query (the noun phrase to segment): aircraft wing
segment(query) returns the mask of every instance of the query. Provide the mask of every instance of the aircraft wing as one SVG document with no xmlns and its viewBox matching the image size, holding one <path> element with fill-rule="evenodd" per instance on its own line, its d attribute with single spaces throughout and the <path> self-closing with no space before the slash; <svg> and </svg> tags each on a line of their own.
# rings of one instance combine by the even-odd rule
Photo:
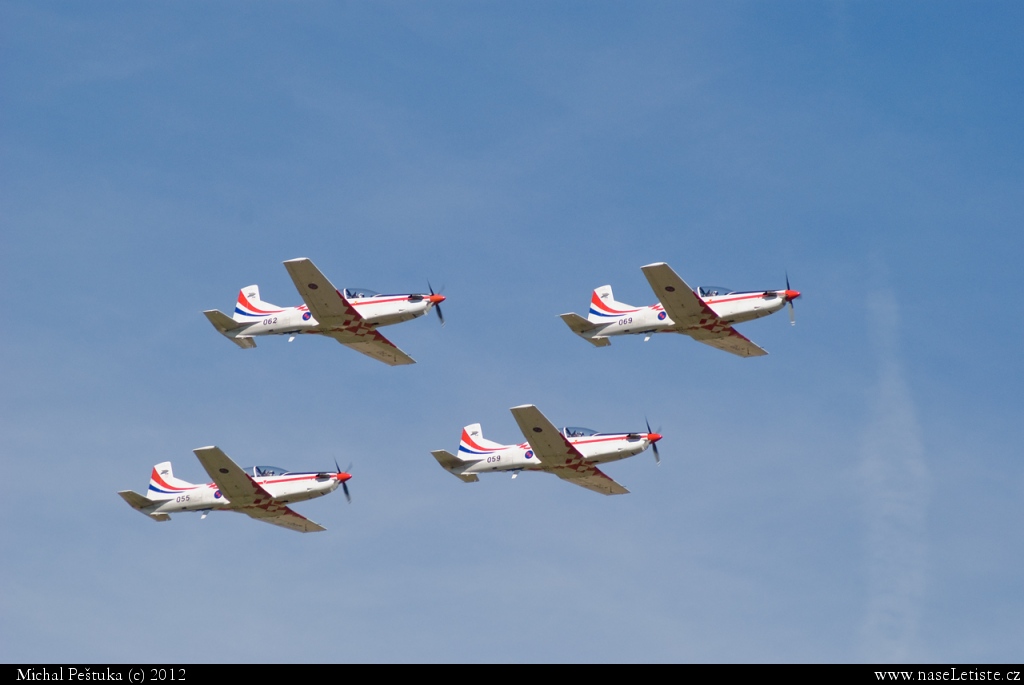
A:
<svg viewBox="0 0 1024 685">
<path fill-rule="evenodd" d="M 332 337 L 340 343 L 356 351 L 392 366 L 416 363 L 413 359 L 384 336 L 374 329 L 364 326 L 356 326 L 355 329 L 334 329 L 325 331 L 325 335 Z"/>
<path fill-rule="evenodd" d="M 314 264 L 308 258 L 299 258 L 283 262 L 295 286 L 306 305 L 320 324 L 332 327 L 346 327 L 363 321 L 363 318 Z"/>
<path fill-rule="evenodd" d="M 274 497 L 257 483 L 236 464 L 219 448 L 214 445 L 193 450 L 202 465 L 216 485 L 231 504 L 242 507 L 255 506 L 271 503 Z"/>
<path fill-rule="evenodd" d="M 732 327 L 724 324 L 709 324 L 684 330 L 682 332 L 689 335 L 697 341 L 727 352 L 743 357 L 760 356 L 769 354 L 764 350 L 741 334 Z"/>
<path fill-rule="evenodd" d="M 622 486 L 592 464 L 585 461 L 572 467 L 561 467 L 550 471 L 567 482 L 604 495 L 628 494 L 629 490 Z"/>
<path fill-rule="evenodd" d="M 681 329 L 704 322 L 701 320 L 718 321 L 718 315 L 699 298 L 690 287 L 666 263 L 656 263 L 641 267 L 650 285 L 667 313 Z"/>
<path fill-rule="evenodd" d="M 318 524 L 300 515 L 286 506 L 277 504 L 268 503 L 259 505 L 241 507 L 236 510 L 257 520 L 301 532 L 317 532 L 327 530 Z"/>
<path fill-rule="evenodd" d="M 283 262 L 294 284 L 310 311 L 321 325 L 323 333 L 356 351 L 393 366 L 411 364 L 416 362 L 373 327 L 366 324 L 363 318 L 309 259 L 300 258 Z"/>
<path fill-rule="evenodd" d="M 523 405 L 510 409 L 522 432 L 543 469 L 571 483 L 605 495 L 627 494 L 629 491 L 590 463 L 534 405 Z"/>
</svg>

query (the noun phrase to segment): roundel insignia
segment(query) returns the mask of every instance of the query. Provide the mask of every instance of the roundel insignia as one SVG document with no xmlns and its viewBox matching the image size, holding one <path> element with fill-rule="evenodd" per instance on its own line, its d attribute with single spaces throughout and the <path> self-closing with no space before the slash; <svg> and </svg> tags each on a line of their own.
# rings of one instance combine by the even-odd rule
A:
<svg viewBox="0 0 1024 685">
<path fill-rule="evenodd" d="M 311 313 L 309 312 L 305 312 L 302 317 L 304 321 L 308 321 L 311 317 Z"/>
<path fill-rule="evenodd" d="M 219 489 L 215 491 L 214 495 L 215 499 L 220 499 L 222 496 L 222 494 L 220 490 Z"/>
<path fill-rule="evenodd" d="M 667 316 L 665 312 L 663 311 L 658 314 L 658 319 L 660 320 L 664 320 L 666 317 Z"/>
<path fill-rule="evenodd" d="M 528 459 L 533 458 L 534 454 L 532 450 L 527 450 L 525 453 L 525 458 Z"/>
<path fill-rule="evenodd" d="M 312 290 L 316 290 L 318 289 L 318 285 L 315 283 L 309 283 L 307 287 Z"/>
</svg>

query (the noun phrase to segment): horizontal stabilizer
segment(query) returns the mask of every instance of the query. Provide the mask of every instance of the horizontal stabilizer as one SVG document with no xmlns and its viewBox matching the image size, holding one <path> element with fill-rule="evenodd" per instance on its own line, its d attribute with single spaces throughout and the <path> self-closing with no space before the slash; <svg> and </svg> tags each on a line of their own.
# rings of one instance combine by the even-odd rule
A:
<svg viewBox="0 0 1024 685">
<path fill-rule="evenodd" d="M 241 348 L 246 349 L 256 348 L 256 344 L 252 337 L 248 336 L 236 336 L 231 332 L 245 327 L 248 324 L 237 322 L 223 313 L 217 310 L 208 310 L 203 312 L 214 327 L 222 334 Z"/>
<path fill-rule="evenodd" d="M 130 490 L 125 491 L 121 491 L 117 493 L 134 509 L 154 520 L 159 521 L 165 521 L 170 520 L 170 516 L 164 513 L 152 514 L 143 511 L 143 507 L 151 506 L 157 503 L 142 495 Z"/>
<path fill-rule="evenodd" d="M 441 466 L 464 482 L 478 482 L 478 475 L 459 473 L 454 470 L 465 466 L 465 462 L 459 460 L 456 456 L 445 450 L 437 450 L 430 452 Z"/>
<path fill-rule="evenodd" d="M 600 327 L 598 324 L 593 323 L 574 313 L 566 313 L 559 316 L 570 328 L 575 333 L 597 347 L 602 347 L 610 344 L 610 340 L 606 337 L 592 337 L 587 334 Z"/>
<path fill-rule="evenodd" d="M 130 490 L 117 492 L 133 509 L 140 510 L 145 507 L 153 505 L 154 501 L 149 499 L 142 495 Z"/>
<path fill-rule="evenodd" d="M 225 314 L 217 310 L 207 310 L 203 312 L 208 319 L 222 334 L 235 329 L 241 328 L 244 324 L 235 321 Z"/>
</svg>

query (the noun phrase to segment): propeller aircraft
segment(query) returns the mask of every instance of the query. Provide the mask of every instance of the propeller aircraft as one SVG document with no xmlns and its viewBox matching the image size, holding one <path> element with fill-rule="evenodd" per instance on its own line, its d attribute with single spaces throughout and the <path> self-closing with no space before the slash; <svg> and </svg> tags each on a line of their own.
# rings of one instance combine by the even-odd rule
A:
<svg viewBox="0 0 1024 685">
<path fill-rule="evenodd" d="M 647 342 L 654 333 L 681 333 L 710 346 L 743 357 L 767 355 L 766 351 L 735 330 L 732 325 L 773 314 L 789 304 L 791 324 L 795 324 L 793 301 L 802 294 L 790 288 L 787 274 L 785 290 L 745 291 L 741 292 L 719 287 L 700 287 L 695 291 L 665 263 L 655 263 L 640 267 L 660 302 L 646 307 L 636 307 L 615 301 L 610 285 L 602 286 L 593 291 L 587 319 L 574 313 L 561 314 L 561 317 L 573 332 L 597 347 L 609 346 L 611 335 L 644 335 Z"/>
<path fill-rule="evenodd" d="M 232 317 L 215 309 L 202 312 L 218 331 L 241 348 L 248 349 L 257 346 L 253 337 L 267 335 L 289 335 L 289 343 L 299 334 L 314 334 L 325 335 L 354 350 L 392 366 L 416 363 L 413 359 L 377 331 L 378 327 L 395 324 L 419 317 L 434 309 L 443 326 L 444 320 L 439 304 L 447 298 L 430 290 L 429 294 L 380 294 L 370 290 L 353 288 L 337 289 L 308 258 L 300 258 L 283 262 L 305 304 L 294 307 L 279 307 L 261 300 L 258 285 L 251 285 L 240 290 Z"/>
<path fill-rule="evenodd" d="M 347 482 L 352 476 L 336 467 L 334 472 L 294 472 L 271 466 L 240 467 L 215 445 L 193 450 L 202 465 L 213 481 L 206 484 L 194 484 L 174 477 L 170 461 L 154 465 L 146 496 L 127 489 L 118 493 L 132 508 L 157 521 L 169 521 L 171 513 L 197 511 L 205 518 L 210 511 L 225 510 L 243 513 L 257 520 L 301 532 L 316 532 L 326 530 L 322 526 L 298 514 L 286 505 L 295 502 L 316 498 L 330 493 L 341 486 L 347 498 L 351 502 Z"/>
<path fill-rule="evenodd" d="M 587 428 L 567 427 L 559 430 L 533 405 L 522 405 L 510 409 L 526 440 L 519 444 L 503 445 L 483 438 L 480 424 L 472 424 L 463 429 L 458 456 L 442 449 L 431 452 L 441 466 L 464 482 L 478 482 L 478 474 L 498 471 L 511 472 L 514 479 L 522 471 L 541 471 L 551 473 L 571 483 L 604 495 L 627 494 L 628 490 L 597 468 L 596 464 L 614 461 L 635 455 L 652 446 L 658 464 L 660 460 L 656 444 L 663 436 L 652 432 L 648 424 L 646 432 L 624 433 L 599 433 Z"/>
</svg>

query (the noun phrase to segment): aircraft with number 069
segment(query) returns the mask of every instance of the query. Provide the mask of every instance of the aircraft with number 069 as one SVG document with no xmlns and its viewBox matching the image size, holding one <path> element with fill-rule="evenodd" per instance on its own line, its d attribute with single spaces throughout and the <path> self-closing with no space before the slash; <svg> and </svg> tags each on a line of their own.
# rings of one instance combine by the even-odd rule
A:
<svg viewBox="0 0 1024 685">
<path fill-rule="evenodd" d="M 168 521 L 171 513 L 199 511 L 204 519 L 210 511 L 225 510 L 243 513 L 257 520 L 301 532 L 318 532 L 326 529 L 297 513 L 285 505 L 326 495 L 341 487 L 351 502 L 347 484 L 352 475 L 337 468 L 333 471 L 309 472 L 294 472 L 271 466 L 240 467 L 215 445 L 194 449 L 195 454 L 213 482 L 205 484 L 193 484 L 174 477 L 170 461 L 154 465 L 146 496 L 129 490 L 117 492 L 132 508 L 157 521 Z"/>
<path fill-rule="evenodd" d="M 773 314 L 789 304 L 791 323 L 795 323 L 793 301 L 802 294 L 790 288 L 787 275 L 785 290 L 737 291 L 719 287 L 700 287 L 695 291 L 665 263 L 655 263 L 640 267 L 660 302 L 646 307 L 636 307 L 615 301 L 610 285 L 602 286 L 593 291 L 589 313 L 586 319 L 574 313 L 561 314 L 561 317 L 573 332 L 597 347 L 610 345 L 609 337 L 617 335 L 644 335 L 647 342 L 654 333 L 683 333 L 704 344 L 744 357 L 767 355 L 766 351 L 736 331 L 731 325 Z"/>
<path fill-rule="evenodd" d="M 355 288 L 337 289 L 308 258 L 300 258 L 283 262 L 305 304 L 284 308 L 261 301 L 258 286 L 253 285 L 240 289 L 232 318 L 215 309 L 202 312 L 218 331 L 241 348 L 255 348 L 254 336 L 273 335 L 289 335 L 289 343 L 299 334 L 314 334 L 325 335 L 354 350 L 392 366 L 416 363 L 413 359 L 377 331 L 378 327 L 400 323 L 422 316 L 434 308 L 443 326 L 444 321 L 439 304 L 447 298 L 430 290 L 430 294 L 380 294 L 371 290 Z"/>
<path fill-rule="evenodd" d="M 557 428 L 533 405 L 522 405 L 510 409 L 526 440 L 521 444 L 504 445 L 484 439 L 480 424 L 472 424 L 463 429 L 458 456 L 443 449 L 431 453 L 443 468 L 465 482 L 477 482 L 478 474 L 498 471 L 511 472 L 514 479 L 521 471 L 542 471 L 554 474 L 568 482 L 605 495 L 625 494 L 629 491 L 597 468 L 596 464 L 614 461 L 635 455 L 652 446 L 656 461 L 661 463 L 656 444 L 663 436 L 652 432 L 648 424 L 646 432 L 620 433 L 599 433 L 590 429 L 575 427 Z"/>
</svg>

